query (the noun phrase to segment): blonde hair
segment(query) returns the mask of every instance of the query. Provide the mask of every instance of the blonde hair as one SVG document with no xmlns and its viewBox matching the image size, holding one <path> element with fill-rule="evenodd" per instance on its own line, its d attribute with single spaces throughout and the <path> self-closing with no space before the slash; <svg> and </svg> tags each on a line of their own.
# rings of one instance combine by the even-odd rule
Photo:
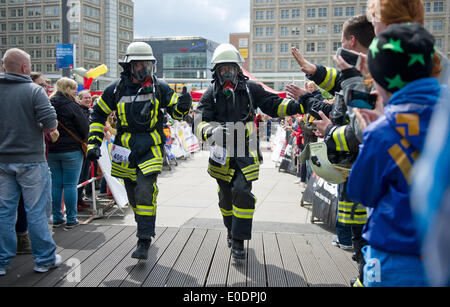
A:
<svg viewBox="0 0 450 307">
<path fill-rule="evenodd" d="M 90 94 L 90 91 L 88 90 L 84 90 L 78 93 L 78 97 L 80 100 L 83 99 L 85 94 Z"/>
<path fill-rule="evenodd" d="M 72 79 L 65 77 L 63 77 L 56 82 L 55 87 L 55 91 L 51 96 L 50 98 L 54 97 L 58 92 L 62 94 L 66 97 L 72 100 L 76 100 L 76 96 L 72 94 L 72 90 L 77 89 L 78 85 L 77 82 Z"/>
</svg>

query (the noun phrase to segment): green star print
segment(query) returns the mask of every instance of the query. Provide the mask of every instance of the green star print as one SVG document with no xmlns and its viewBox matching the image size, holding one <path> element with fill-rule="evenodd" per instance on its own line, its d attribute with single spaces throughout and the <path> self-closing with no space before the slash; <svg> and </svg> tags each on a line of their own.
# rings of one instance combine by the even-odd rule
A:
<svg viewBox="0 0 450 307">
<path fill-rule="evenodd" d="M 374 38 L 369 48 L 372 53 L 372 58 L 375 58 L 376 54 L 379 53 L 380 50 L 378 48 L 379 38 L 375 37 L 377 38 Z"/>
<path fill-rule="evenodd" d="M 408 65 L 408 67 L 412 66 L 413 65 L 417 62 L 421 63 L 424 66 L 426 66 L 424 56 L 423 54 L 409 54 L 409 55 L 411 59 Z"/>
<path fill-rule="evenodd" d="M 391 79 L 386 77 L 385 80 L 389 83 L 388 88 L 388 89 L 399 88 L 397 89 L 402 89 L 407 83 L 408 82 L 404 82 L 399 74 L 398 74 L 393 78 Z"/>
<path fill-rule="evenodd" d="M 390 50 L 401 53 L 404 53 L 404 51 L 401 46 L 401 41 L 400 39 L 396 41 L 394 39 L 390 39 L 389 43 L 384 45 L 383 45 L 382 49 L 385 50 L 389 49 Z"/>
</svg>

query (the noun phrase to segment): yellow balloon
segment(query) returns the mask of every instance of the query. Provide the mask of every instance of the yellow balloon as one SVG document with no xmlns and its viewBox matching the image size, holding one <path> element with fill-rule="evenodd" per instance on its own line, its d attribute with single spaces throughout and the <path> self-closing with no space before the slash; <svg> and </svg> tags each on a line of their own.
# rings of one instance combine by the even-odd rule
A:
<svg viewBox="0 0 450 307">
<path fill-rule="evenodd" d="M 100 76 L 107 73 L 108 71 L 108 69 L 106 65 L 104 64 L 101 65 L 87 72 L 86 76 L 89 80 L 91 78 L 95 79 Z"/>
</svg>

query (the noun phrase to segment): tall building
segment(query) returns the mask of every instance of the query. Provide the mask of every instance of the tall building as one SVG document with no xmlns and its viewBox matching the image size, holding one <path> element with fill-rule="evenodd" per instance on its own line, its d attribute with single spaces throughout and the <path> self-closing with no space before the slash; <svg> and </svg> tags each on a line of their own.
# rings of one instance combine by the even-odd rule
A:
<svg viewBox="0 0 450 307">
<path fill-rule="evenodd" d="M 250 66 L 251 58 L 249 57 L 249 53 L 250 43 L 249 45 L 250 37 L 250 33 L 246 32 L 248 33 L 230 33 L 229 38 L 229 42 L 239 50 L 245 61 L 242 65 L 248 72 L 250 70 Z"/>
<path fill-rule="evenodd" d="M 291 54 L 291 46 L 297 47 L 307 60 L 313 63 L 331 66 L 335 66 L 332 56 L 341 45 L 341 33 L 343 23 L 352 16 L 366 13 L 367 0 L 251 0 L 250 53 L 251 60 L 250 67 L 250 72 L 261 80 L 272 86 L 277 90 L 283 90 L 286 84 L 294 81 L 301 82 L 305 78 Z M 435 35 L 437 47 L 446 55 L 450 56 L 450 31 L 450 6 L 448 1 L 436 1 L 424 0 L 426 15 L 425 27 Z"/>
<path fill-rule="evenodd" d="M 180 36 L 178 37 L 160 37 L 136 38 L 135 41 L 142 41 L 151 45 L 154 55 L 157 60 L 157 77 L 168 80 L 185 79 L 204 80 L 213 78 L 211 70 L 212 66 L 211 62 L 214 51 L 219 43 L 200 37 L 194 37 Z"/>
<path fill-rule="evenodd" d="M 125 56 L 127 45 L 133 41 L 134 23 L 134 3 L 130 0 L 69 0 L 70 42 L 76 45 L 76 67 L 83 67 L 89 70 L 105 63 L 109 69 L 108 74 L 99 78 L 93 85 L 94 89 L 102 89 L 108 83 L 119 76 L 118 59 Z M 32 70 L 41 72 L 47 77 L 55 80 L 61 76 L 61 71 L 56 68 L 56 59 L 55 52 L 57 43 L 62 43 L 62 1 L 56 0 L 0 0 L 0 52 L 2 56 L 7 49 L 15 47 L 25 50 L 32 56 Z"/>
</svg>

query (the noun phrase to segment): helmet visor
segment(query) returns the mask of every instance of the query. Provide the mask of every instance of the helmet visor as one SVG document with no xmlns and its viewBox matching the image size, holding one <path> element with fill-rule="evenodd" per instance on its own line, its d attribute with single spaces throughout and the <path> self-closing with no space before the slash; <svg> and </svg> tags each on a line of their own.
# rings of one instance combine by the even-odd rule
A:
<svg viewBox="0 0 450 307">
<path fill-rule="evenodd" d="M 218 65 L 217 72 L 218 78 L 222 85 L 229 81 L 236 86 L 239 70 L 238 66 L 234 64 L 224 64 L 219 66 Z"/>
<path fill-rule="evenodd" d="M 132 61 L 131 64 L 131 69 L 133 77 L 139 81 L 142 82 L 146 81 L 147 79 L 152 77 L 155 70 L 155 63 L 152 61 Z"/>
</svg>

